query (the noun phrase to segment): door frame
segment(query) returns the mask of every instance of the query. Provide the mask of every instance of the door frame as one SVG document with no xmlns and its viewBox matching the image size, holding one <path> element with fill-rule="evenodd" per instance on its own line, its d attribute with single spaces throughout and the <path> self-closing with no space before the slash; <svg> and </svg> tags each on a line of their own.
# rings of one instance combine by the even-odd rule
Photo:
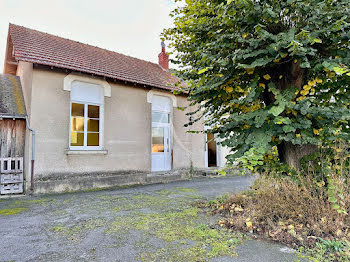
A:
<svg viewBox="0 0 350 262">
<path fill-rule="evenodd" d="M 156 96 L 160 96 L 169 99 L 169 110 L 153 110 L 153 102 L 152 100 L 151 115 L 151 134 L 150 138 L 151 142 L 151 171 L 153 172 L 157 172 L 168 171 L 172 170 L 173 163 L 172 162 L 172 157 L 173 135 L 173 113 L 171 100 L 168 96 L 154 95 Z M 152 144 L 153 146 L 152 137 L 152 129 L 155 127 L 168 128 L 168 142 L 169 148 L 168 152 L 154 153 L 152 151 Z M 154 170 L 152 163 L 153 161 L 153 154 L 158 155 L 163 154 L 167 154 L 167 156 L 163 156 L 169 159 L 169 163 L 167 163 L 168 169 L 167 167 L 163 170 Z M 168 114 L 169 118 L 169 122 L 165 123 L 153 122 L 152 116 L 153 112 L 163 113 L 164 114 Z M 165 135 L 164 136 L 164 151 L 166 150 Z"/>
<path fill-rule="evenodd" d="M 216 143 L 216 166 L 217 168 L 221 167 L 222 163 L 221 162 L 221 145 L 218 144 L 218 139 L 216 134 L 214 134 L 214 139 Z M 205 168 L 209 168 L 208 157 L 208 144 L 207 133 L 205 133 L 205 164 Z M 203 128 L 205 129 L 206 132 L 210 128 L 206 126 L 207 127 Z"/>
</svg>

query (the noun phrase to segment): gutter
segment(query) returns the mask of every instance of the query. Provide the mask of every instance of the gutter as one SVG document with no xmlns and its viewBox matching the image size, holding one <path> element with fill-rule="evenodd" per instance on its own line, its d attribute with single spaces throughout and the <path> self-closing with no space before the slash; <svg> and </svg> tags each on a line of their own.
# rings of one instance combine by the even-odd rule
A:
<svg viewBox="0 0 350 262">
<path fill-rule="evenodd" d="M 34 172 L 35 154 L 35 131 L 34 129 L 30 127 L 29 121 L 27 115 L 26 117 L 26 126 L 28 130 L 32 133 L 32 148 L 31 165 L 31 181 L 30 190 L 32 194 L 34 190 Z"/>
</svg>

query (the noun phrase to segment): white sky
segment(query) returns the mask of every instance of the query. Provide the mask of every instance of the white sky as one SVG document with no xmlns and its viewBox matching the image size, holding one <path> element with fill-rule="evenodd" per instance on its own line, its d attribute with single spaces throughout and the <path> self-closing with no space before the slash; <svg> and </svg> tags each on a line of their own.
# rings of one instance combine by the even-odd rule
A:
<svg viewBox="0 0 350 262">
<path fill-rule="evenodd" d="M 160 34 L 163 28 L 170 27 L 172 22 L 169 14 L 175 5 L 173 0 L 0 0 L 0 73 L 2 73 L 5 53 L 9 22 L 66 38 L 96 46 L 156 63 L 158 63 L 158 55 L 161 49 L 160 44 Z"/>
</svg>

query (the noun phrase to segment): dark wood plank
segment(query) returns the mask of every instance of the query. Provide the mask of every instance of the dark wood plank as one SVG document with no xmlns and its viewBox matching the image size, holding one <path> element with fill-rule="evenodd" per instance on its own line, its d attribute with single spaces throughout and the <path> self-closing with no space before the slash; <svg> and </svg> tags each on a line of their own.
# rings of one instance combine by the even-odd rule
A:
<svg viewBox="0 0 350 262">
<path fill-rule="evenodd" d="M 0 158 L 19 157 L 24 157 L 25 134 L 26 128 L 25 124 L 25 120 L 20 119 L 16 120 L 10 119 L 4 119 L 0 121 Z"/>
</svg>

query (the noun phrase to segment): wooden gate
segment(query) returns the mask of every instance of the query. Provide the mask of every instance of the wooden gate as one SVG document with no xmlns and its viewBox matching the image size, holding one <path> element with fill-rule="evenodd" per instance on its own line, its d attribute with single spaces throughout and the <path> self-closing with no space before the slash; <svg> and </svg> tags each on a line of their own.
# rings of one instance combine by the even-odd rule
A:
<svg viewBox="0 0 350 262">
<path fill-rule="evenodd" d="M 25 128 L 26 128 L 24 119 L 2 119 L 0 122 L 0 188 L 0 195 L 7 194 L 16 194 L 23 193 L 23 186 L 24 182 L 23 167 L 24 145 L 25 137 Z"/>
</svg>

